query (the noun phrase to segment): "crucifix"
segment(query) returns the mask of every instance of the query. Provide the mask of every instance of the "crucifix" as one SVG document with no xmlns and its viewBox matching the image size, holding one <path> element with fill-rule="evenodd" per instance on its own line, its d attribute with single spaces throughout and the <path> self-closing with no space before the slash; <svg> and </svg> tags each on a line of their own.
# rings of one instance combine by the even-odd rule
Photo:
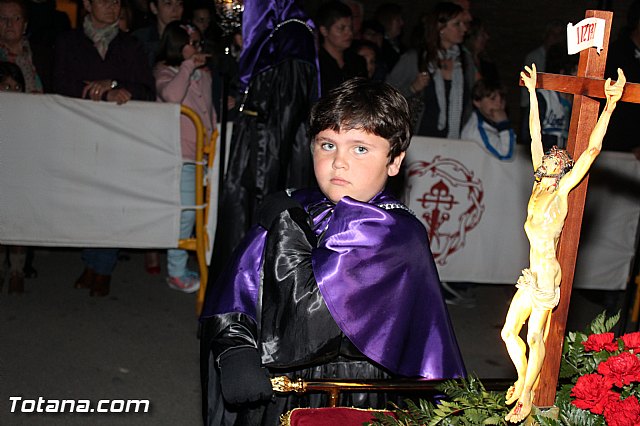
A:
<svg viewBox="0 0 640 426">
<path fill-rule="evenodd" d="M 550 317 L 548 333 L 545 341 L 546 353 L 535 391 L 535 406 L 549 406 L 554 404 L 569 304 L 570 300 L 582 219 L 588 181 L 588 175 L 568 194 L 568 212 L 558 246 L 557 256 L 561 269 L 561 287 L 559 304 Z M 574 96 L 567 148 L 574 158 L 579 158 L 588 146 L 589 139 L 598 119 L 599 101 L 592 98 L 605 98 L 603 78 L 606 62 L 612 16 L 612 12 L 588 10 L 584 16 L 604 19 L 605 23 L 603 50 L 599 55 L 591 48 L 581 52 L 577 76 L 571 76 L 537 73 L 536 88 L 556 91 L 573 94 Z M 621 101 L 640 103 L 640 84 L 626 84 Z"/>
</svg>

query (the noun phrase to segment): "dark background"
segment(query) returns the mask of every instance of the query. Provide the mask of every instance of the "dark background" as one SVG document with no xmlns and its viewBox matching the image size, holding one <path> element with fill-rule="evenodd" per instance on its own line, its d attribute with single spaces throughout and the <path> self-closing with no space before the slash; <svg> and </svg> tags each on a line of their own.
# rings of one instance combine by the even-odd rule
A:
<svg viewBox="0 0 640 426">
<path fill-rule="evenodd" d="M 508 92 L 507 101 L 509 114 L 513 125 L 518 129 L 520 121 L 518 81 L 525 55 L 541 44 L 546 23 L 554 19 L 574 24 L 584 19 L 586 10 L 593 9 L 614 11 L 611 35 L 611 41 L 616 40 L 619 32 L 626 22 L 626 11 L 632 0 L 593 1 L 589 0 L 543 0 L 527 1 L 517 0 L 513 1 L 497 0 L 471 0 L 471 12 L 473 16 L 482 19 L 490 36 L 487 48 L 489 56 L 496 62 L 502 81 Z M 398 0 L 394 2 L 403 6 L 404 30 L 404 40 L 408 40 L 408 35 L 421 16 L 436 4 L 437 0 L 420 1 Z M 390 0 L 360 0 L 364 7 L 364 19 L 371 18 L 377 6 Z M 304 3 L 308 12 L 312 18 L 322 0 L 309 0 Z"/>
</svg>

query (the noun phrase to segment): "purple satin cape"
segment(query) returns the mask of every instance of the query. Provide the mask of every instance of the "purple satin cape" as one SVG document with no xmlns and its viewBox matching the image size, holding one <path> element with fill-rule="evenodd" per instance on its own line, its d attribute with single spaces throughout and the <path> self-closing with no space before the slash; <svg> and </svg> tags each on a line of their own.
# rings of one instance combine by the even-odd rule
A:
<svg viewBox="0 0 640 426">
<path fill-rule="evenodd" d="M 246 88 L 253 77 L 258 74 L 286 59 L 293 58 L 317 64 L 313 21 L 307 18 L 299 0 L 245 0 L 242 21 L 243 49 L 239 61 L 240 85 L 242 91 Z"/>
<path fill-rule="evenodd" d="M 356 347 L 366 356 L 395 374 L 411 377 L 417 376 L 433 379 L 461 377 L 467 375 L 441 292 L 439 278 L 429 247 L 426 229 L 413 215 L 403 209 L 391 208 L 400 204 L 384 191 L 367 204 L 346 197 L 334 206 L 317 190 L 296 191 L 293 195 L 308 210 L 326 210 L 313 216 L 317 235 L 325 231 L 312 253 L 313 271 L 320 290 L 331 314 L 340 328 Z M 242 312 L 255 319 L 260 283 L 260 272 L 266 232 L 263 228 L 254 227 L 235 253 L 230 266 L 215 284 L 205 302 L 202 318 L 232 312 Z"/>
</svg>

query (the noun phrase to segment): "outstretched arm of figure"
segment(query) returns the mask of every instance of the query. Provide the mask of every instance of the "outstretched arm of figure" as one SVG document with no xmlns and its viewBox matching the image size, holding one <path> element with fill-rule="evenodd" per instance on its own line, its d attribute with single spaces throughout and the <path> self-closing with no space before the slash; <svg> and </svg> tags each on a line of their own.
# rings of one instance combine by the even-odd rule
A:
<svg viewBox="0 0 640 426">
<path fill-rule="evenodd" d="M 599 118 L 589 138 L 589 144 L 587 148 L 576 161 L 572 170 L 560 181 L 559 190 L 563 189 L 570 190 L 579 183 L 586 174 L 600 152 L 602 148 L 602 142 L 604 137 L 612 114 L 616 106 L 622 95 L 626 79 L 622 70 L 618 68 L 618 80 L 613 85 L 610 78 L 606 80 L 604 87 L 606 99 L 606 105 Z"/>
<path fill-rule="evenodd" d="M 529 129 L 530 128 L 532 160 L 534 171 L 538 169 L 542 162 L 542 158 L 544 154 L 543 149 L 541 135 L 541 127 L 540 123 L 538 102 L 536 94 L 536 82 L 537 78 L 536 71 L 536 65 L 532 63 L 531 67 L 525 66 L 525 71 L 521 72 L 520 75 L 529 92 L 530 100 Z"/>
</svg>

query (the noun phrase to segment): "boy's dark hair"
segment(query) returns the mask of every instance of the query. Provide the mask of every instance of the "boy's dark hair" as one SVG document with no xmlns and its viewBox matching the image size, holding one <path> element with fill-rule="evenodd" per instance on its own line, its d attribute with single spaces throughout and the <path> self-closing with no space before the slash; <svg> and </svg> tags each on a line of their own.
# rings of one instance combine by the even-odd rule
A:
<svg viewBox="0 0 640 426">
<path fill-rule="evenodd" d="M 12 79 L 20 85 L 22 93 L 25 91 L 25 82 L 23 74 L 19 66 L 14 63 L 9 62 L 5 61 L 0 61 L 0 83 L 3 83 L 8 77 Z"/>
<path fill-rule="evenodd" d="M 409 109 L 406 99 L 395 89 L 388 84 L 359 77 L 348 80 L 332 90 L 315 104 L 311 110 L 309 134 L 312 144 L 317 134 L 328 129 L 338 132 L 355 129 L 376 135 L 389 141 L 390 145 L 389 157 L 391 161 L 408 148 L 411 137 L 411 126 Z"/>
<path fill-rule="evenodd" d="M 503 85 L 502 85 L 497 81 L 490 79 L 479 79 L 474 85 L 472 91 L 472 99 L 475 101 L 479 101 L 486 97 L 491 96 L 494 92 L 498 92 L 502 97 L 506 96 L 506 91 Z"/>
<path fill-rule="evenodd" d="M 182 54 L 182 48 L 190 42 L 190 38 L 187 24 L 177 20 L 169 23 L 165 28 L 162 35 L 158 52 L 156 59 L 157 63 L 164 61 L 165 64 L 169 66 L 178 66 L 183 62 L 184 58 Z"/>
<path fill-rule="evenodd" d="M 334 0 L 321 4 L 316 14 L 314 21 L 318 28 L 322 26 L 328 29 L 339 19 L 352 17 L 352 11 L 348 6 L 340 1 Z"/>
</svg>

